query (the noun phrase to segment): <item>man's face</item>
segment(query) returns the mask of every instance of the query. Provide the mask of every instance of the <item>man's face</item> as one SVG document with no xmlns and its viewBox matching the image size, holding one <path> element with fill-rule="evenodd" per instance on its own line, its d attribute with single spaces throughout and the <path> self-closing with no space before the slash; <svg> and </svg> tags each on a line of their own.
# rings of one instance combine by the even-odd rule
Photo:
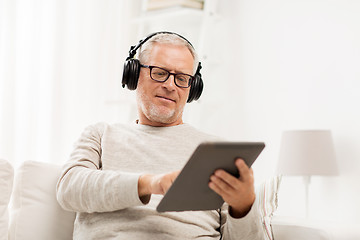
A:
<svg viewBox="0 0 360 240">
<path fill-rule="evenodd" d="M 182 123 L 182 116 L 184 107 L 188 98 L 190 88 L 180 88 L 175 85 L 174 80 L 174 76 L 171 75 L 165 82 L 157 82 L 151 79 L 150 74 L 150 69 L 141 67 L 137 89 L 137 100 L 140 124 L 143 124 L 155 126 L 170 126 L 177 125 Z M 142 64 L 160 67 L 165 69 L 172 73 L 184 73 L 192 75 L 193 73 L 193 69 L 194 59 L 187 47 L 168 44 L 160 44 L 154 43 L 150 56 L 147 62 L 142 62 Z"/>
</svg>

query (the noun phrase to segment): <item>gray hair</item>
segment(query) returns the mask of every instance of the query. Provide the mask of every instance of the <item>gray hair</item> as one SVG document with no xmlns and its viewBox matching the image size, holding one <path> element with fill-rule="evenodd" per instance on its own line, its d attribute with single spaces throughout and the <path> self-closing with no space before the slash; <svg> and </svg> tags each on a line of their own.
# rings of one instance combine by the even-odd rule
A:
<svg viewBox="0 0 360 240">
<path fill-rule="evenodd" d="M 168 33 L 160 33 L 152 37 L 147 41 L 140 47 L 137 55 L 140 62 L 146 62 L 150 57 L 150 53 L 155 43 L 166 44 L 170 44 L 180 46 L 184 46 L 188 48 L 190 52 L 194 59 L 194 63 L 193 70 L 194 74 L 195 74 L 199 63 L 198 56 L 195 50 L 191 44 L 188 41 L 181 37 L 176 34 Z"/>
</svg>

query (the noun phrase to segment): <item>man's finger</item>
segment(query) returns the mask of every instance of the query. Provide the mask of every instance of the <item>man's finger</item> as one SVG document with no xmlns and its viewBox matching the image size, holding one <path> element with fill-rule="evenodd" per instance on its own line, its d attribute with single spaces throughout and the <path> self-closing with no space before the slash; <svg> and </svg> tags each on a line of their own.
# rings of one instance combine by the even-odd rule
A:
<svg viewBox="0 0 360 240">
<path fill-rule="evenodd" d="M 175 171 L 171 173 L 172 181 L 172 182 L 176 179 L 180 172 L 180 170 L 176 170 L 178 171 Z"/>
<path fill-rule="evenodd" d="M 224 196 L 226 192 L 214 181 L 210 181 L 209 184 L 209 188 L 211 189 L 218 194 L 224 198 Z"/>
<path fill-rule="evenodd" d="M 224 197 L 227 195 L 233 194 L 236 190 L 232 185 L 230 185 L 222 179 L 214 175 L 210 177 L 211 183 L 214 183 L 216 187 L 217 191 L 217 193 Z"/>
<path fill-rule="evenodd" d="M 167 191 L 171 186 L 179 174 L 180 172 L 180 170 L 176 171 L 175 171 L 165 175 L 165 176 L 163 189 L 165 194 Z"/>
<path fill-rule="evenodd" d="M 239 180 L 235 177 L 223 170 L 217 170 L 214 175 L 219 178 L 223 180 L 226 183 L 234 188 L 236 188 L 236 184 L 237 185 Z"/>
<path fill-rule="evenodd" d="M 252 176 L 251 172 L 249 168 L 244 161 L 245 160 L 239 159 L 237 160 L 236 161 L 236 165 L 239 171 L 240 179 L 245 181 L 251 178 Z"/>
</svg>

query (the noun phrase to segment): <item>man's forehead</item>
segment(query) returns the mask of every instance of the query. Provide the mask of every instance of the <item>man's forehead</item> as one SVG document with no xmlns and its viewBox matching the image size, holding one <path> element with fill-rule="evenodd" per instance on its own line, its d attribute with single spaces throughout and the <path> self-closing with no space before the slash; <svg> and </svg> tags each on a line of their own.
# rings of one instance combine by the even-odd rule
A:
<svg viewBox="0 0 360 240">
<path fill-rule="evenodd" d="M 164 43 L 156 43 L 151 49 L 150 51 L 149 60 L 156 58 L 166 57 L 167 58 L 182 59 L 182 60 L 187 62 L 192 61 L 194 61 L 194 58 L 190 51 L 187 47 L 183 45 Z"/>
<path fill-rule="evenodd" d="M 159 44 L 153 48 L 149 56 L 148 63 L 146 63 L 150 65 L 154 65 L 165 68 L 169 70 L 173 70 L 181 72 L 191 73 L 193 69 L 194 59 L 191 53 L 186 46 L 181 45 L 167 44 Z"/>
</svg>

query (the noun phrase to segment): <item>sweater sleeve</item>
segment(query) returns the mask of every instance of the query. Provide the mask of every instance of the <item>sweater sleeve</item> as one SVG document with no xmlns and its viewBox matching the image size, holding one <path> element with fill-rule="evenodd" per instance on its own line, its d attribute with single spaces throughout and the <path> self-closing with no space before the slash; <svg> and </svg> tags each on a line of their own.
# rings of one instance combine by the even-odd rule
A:
<svg viewBox="0 0 360 240">
<path fill-rule="evenodd" d="M 245 216 L 241 218 L 233 218 L 228 212 L 228 205 L 224 204 L 221 210 L 221 224 L 222 240 L 236 240 L 240 239 L 255 240 L 266 240 L 263 230 L 261 218 L 261 215 L 258 209 L 256 208 L 257 204 L 256 205 L 257 200 L 256 199 L 249 213 Z"/>
<path fill-rule="evenodd" d="M 64 165 L 62 173 L 57 184 L 57 199 L 60 205 L 66 210 L 78 212 L 85 212 L 89 213 L 96 212 L 105 212 L 114 211 L 133 206 L 143 205 L 138 195 L 138 182 L 139 174 L 135 174 L 108 170 L 102 170 L 101 155 L 101 141 L 105 126 L 104 124 L 97 124 L 86 128 L 77 142 L 68 162 Z"/>
</svg>

